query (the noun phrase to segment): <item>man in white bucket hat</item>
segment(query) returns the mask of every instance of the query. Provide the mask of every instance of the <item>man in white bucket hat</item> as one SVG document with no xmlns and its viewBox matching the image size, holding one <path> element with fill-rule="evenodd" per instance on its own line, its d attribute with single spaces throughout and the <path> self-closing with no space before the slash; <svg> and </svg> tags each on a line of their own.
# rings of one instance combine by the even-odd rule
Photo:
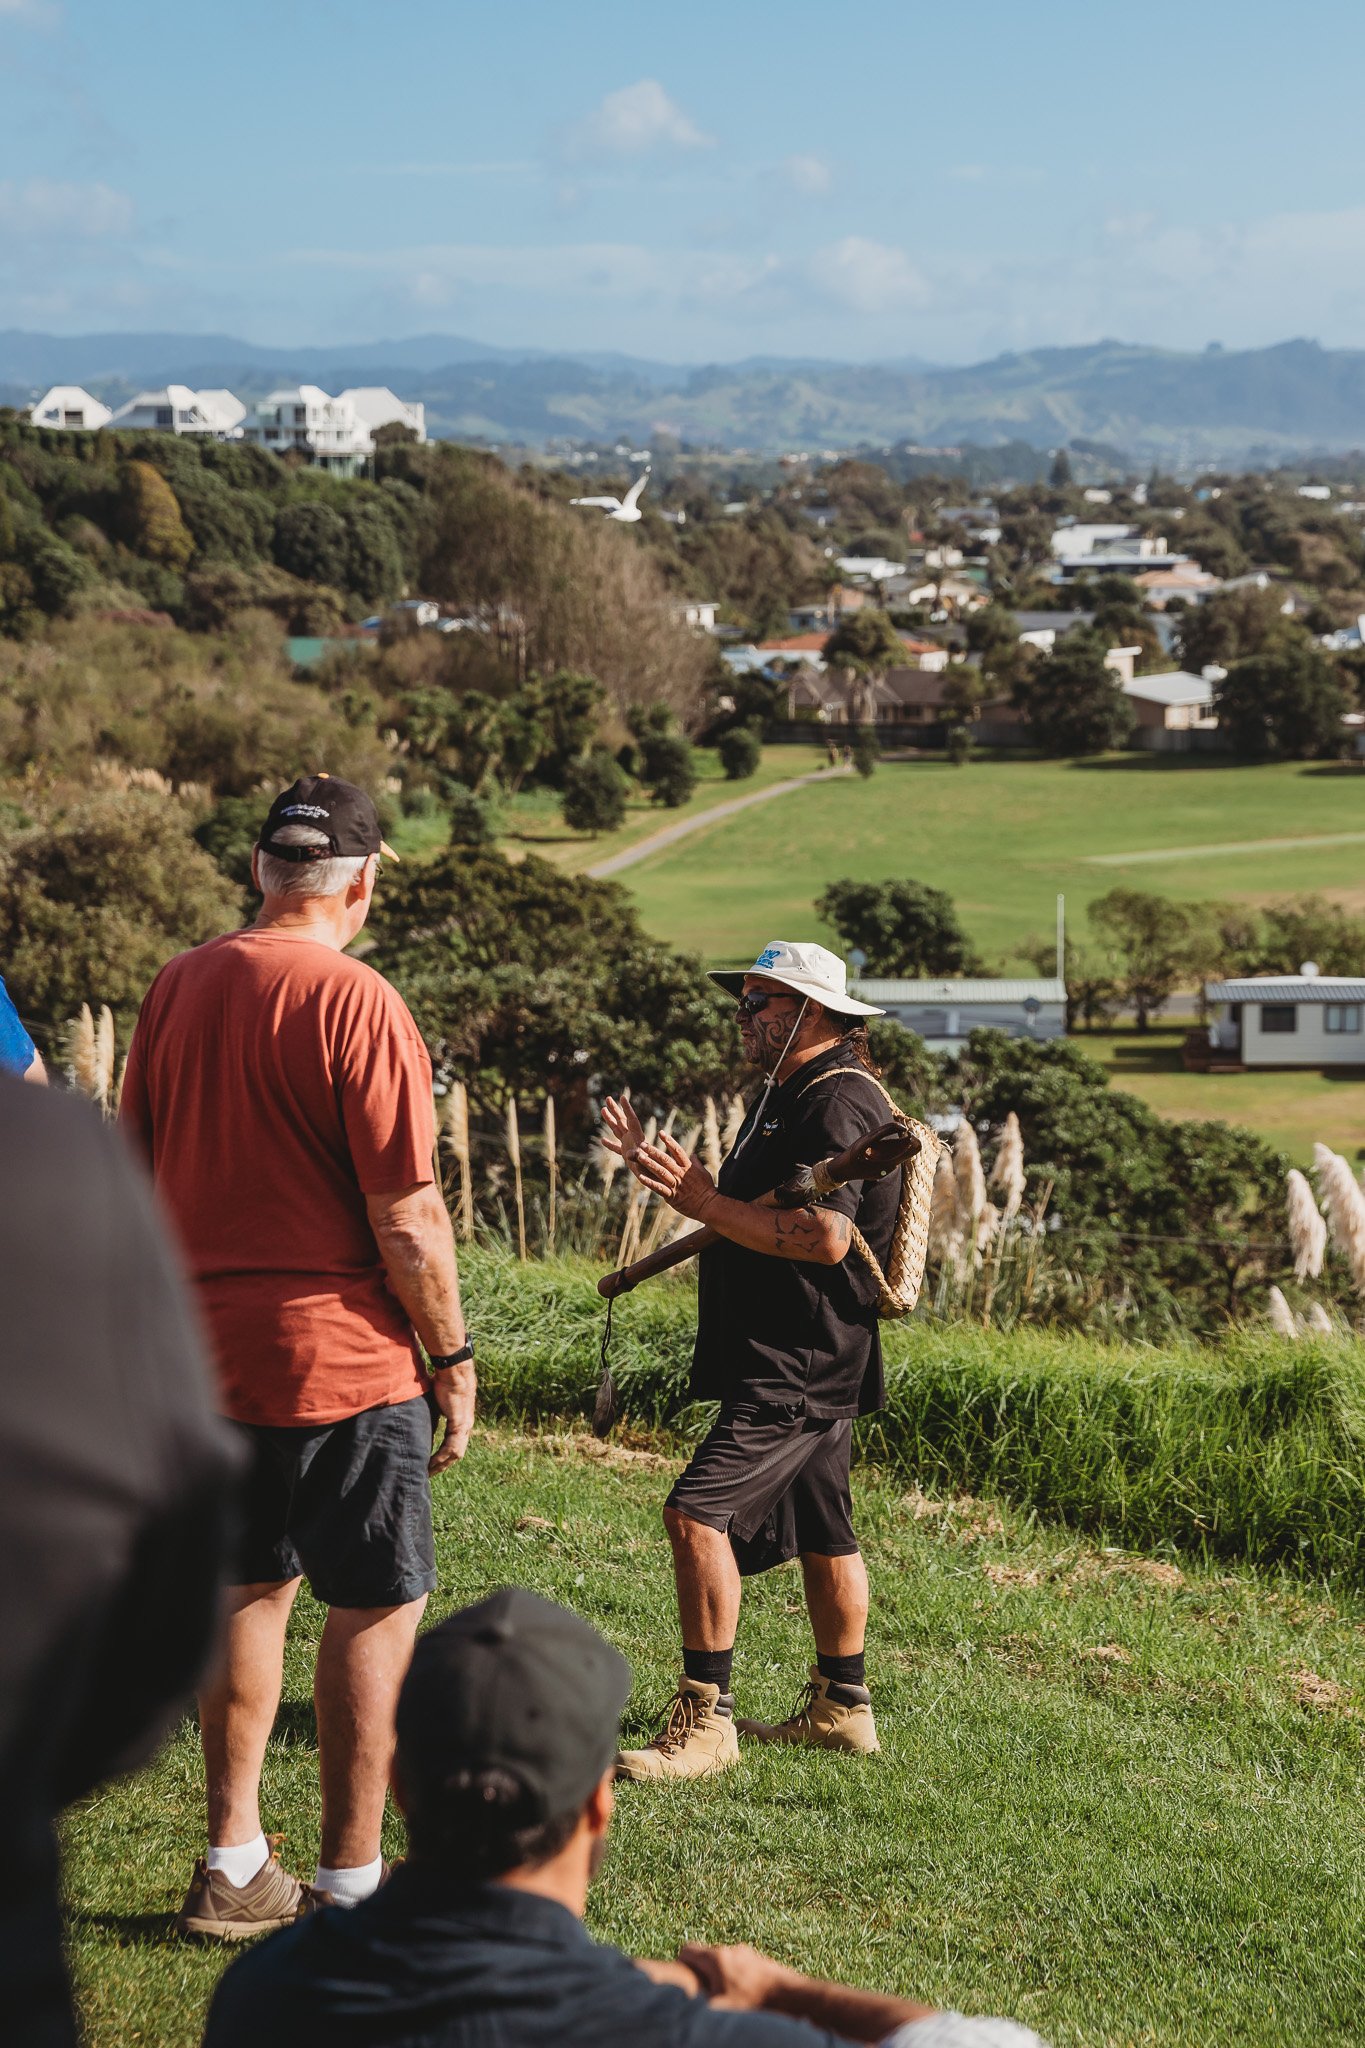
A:
<svg viewBox="0 0 1365 2048">
<path fill-rule="evenodd" d="M 818 943 L 773 941 L 762 949 L 750 969 L 710 976 L 735 999 L 745 1054 L 767 1078 L 716 1181 L 665 1134 L 649 1144 L 627 1102 L 605 1104 L 606 1140 L 644 1185 L 717 1233 L 719 1241 L 699 1254 L 698 1332 L 690 1387 L 696 1398 L 721 1401 L 718 1419 L 668 1497 L 663 1516 L 672 1545 L 683 1641 L 683 1673 L 659 1731 L 645 1748 L 621 1755 L 617 1772 L 634 1780 L 703 1776 L 738 1761 L 737 1735 L 867 1754 L 878 1748 L 864 1665 L 868 1580 L 852 1525 L 849 1472 L 852 1419 L 883 1405 L 877 1283 L 851 1243 L 854 1223 L 881 1263 L 889 1251 L 900 1200 L 900 1169 L 878 1181 L 851 1182 L 799 1209 L 778 1210 L 759 1199 L 794 1173 L 866 1138 L 887 1122 L 886 1101 L 874 1079 L 863 1018 L 882 1013 L 848 994 L 844 962 Z M 804 1694 L 784 1722 L 735 1720 L 730 1674 L 743 1579 L 799 1555 L 817 1656 Z"/>
</svg>

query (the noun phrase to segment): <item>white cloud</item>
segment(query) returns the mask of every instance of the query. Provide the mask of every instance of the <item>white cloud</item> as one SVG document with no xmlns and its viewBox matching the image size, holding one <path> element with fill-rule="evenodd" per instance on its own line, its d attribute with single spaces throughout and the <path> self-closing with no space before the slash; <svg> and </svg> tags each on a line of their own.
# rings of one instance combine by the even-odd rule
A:
<svg viewBox="0 0 1365 2048">
<path fill-rule="evenodd" d="M 101 182 L 59 182 L 37 177 L 22 181 L 0 180 L 0 232 L 9 238 L 55 236 L 92 240 L 124 235 L 133 228 L 134 209 L 130 197 Z"/>
<path fill-rule="evenodd" d="M 811 277 L 829 297 L 857 312 L 873 314 L 911 306 L 923 306 L 932 295 L 928 281 L 900 248 L 857 235 L 847 236 L 815 254 L 810 263 Z"/>
<path fill-rule="evenodd" d="M 831 190 L 833 179 L 831 168 L 826 160 L 815 154 L 793 154 L 784 159 L 780 167 L 783 178 L 797 192 L 814 197 L 822 196 Z"/>
<path fill-rule="evenodd" d="M 564 153 L 574 159 L 636 157 L 662 149 L 693 149 L 713 147 L 715 138 L 701 131 L 656 79 L 645 79 L 607 94 L 591 112 L 571 126 L 563 136 Z"/>
</svg>

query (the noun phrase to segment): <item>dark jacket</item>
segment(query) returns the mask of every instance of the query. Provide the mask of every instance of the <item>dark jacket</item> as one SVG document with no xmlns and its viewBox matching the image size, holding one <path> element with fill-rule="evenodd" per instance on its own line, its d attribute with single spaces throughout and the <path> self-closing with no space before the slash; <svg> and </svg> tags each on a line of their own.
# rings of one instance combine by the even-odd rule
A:
<svg viewBox="0 0 1365 2048">
<path fill-rule="evenodd" d="M 226 1972 L 210 2009 L 203 2048 L 298 2048 L 302 2042 L 325 2042 L 331 2048 L 591 2048 L 835 2048 L 834 2036 L 777 2015 L 718 2011 L 673 1987 L 655 1985 L 620 1951 L 594 1942 L 580 1921 L 563 1906 L 537 1895 L 494 1883 L 470 1889 L 443 1874 L 409 1862 L 366 1902 L 352 1909 L 332 1908 L 266 1940 Z"/>
</svg>

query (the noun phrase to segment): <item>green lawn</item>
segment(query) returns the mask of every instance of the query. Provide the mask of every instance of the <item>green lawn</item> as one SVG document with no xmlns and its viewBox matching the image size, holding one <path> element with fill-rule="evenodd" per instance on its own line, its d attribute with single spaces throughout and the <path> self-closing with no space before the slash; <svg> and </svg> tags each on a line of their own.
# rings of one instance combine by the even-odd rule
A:
<svg viewBox="0 0 1365 2048">
<path fill-rule="evenodd" d="M 699 774 L 698 788 L 686 803 L 673 809 L 662 807 L 637 794 L 629 803 L 625 823 L 613 833 L 591 835 L 569 832 L 560 815 L 558 794 L 549 790 L 530 791 L 513 798 L 503 807 L 507 831 L 503 844 L 508 853 L 531 852 L 577 872 L 633 845 L 653 833 L 726 802 L 826 765 L 824 749 L 788 746 L 764 747 L 760 766 L 752 777 L 738 782 L 726 780 L 714 749 L 698 748 L 695 756 Z"/>
<path fill-rule="evenodd" d="M 1082 1033 L 1074 1043 L 1107 1066 L 1114 1085 L 1140 1097 L 1168 1119 L 1212 1118 L 1249 1127 L 1286 1152 L 1294 1164 L 1310 1165 L 1314 1140 L 1321 1140 L 1353 1161 L 1365 1158 L 1365 1070 L 1351 1070 L 1335 1075 L 1303 1069 L 1235 1074 L 1186 1073 L 1180 1061 L 1185 1028 L 1138 1033 L 1134 1030 Z"/>
<path fill-rule="evenodd" d="M 1102 1549 L 978 1502 L 931 1501 L 865 1473 L 859 1503 L 874 1588 L 870 1667 L 885 1754 L 872 1762 L 748 1749 L 737 1771 L 697 1788 L 623 1790 L 613 1853 L 590 1907 L 594 1931 L 639 1952 L 669 1952 L 681 1938 L 752 1939 L 806 1968 L 1027 2019 L 1063 2048 L 1220 2048 L 1233 2041 L 1276 2048 L 1343 2048 L 1360 2040 L 1365 1885 L 1359 1852 L 1360 1695 L 1365 1682 L 1365 1600 L 1245 1572 L 1213 1574 Z M 442 1584 L 432 1616 L 505 1580 L 526 1583 L 577 1605 L 630 1653 L 638 1674 L 628 1733 L 643 1736 L 671 1684 L 675 1654 L 670 1581 L 657 1513 L 673 1461 L 569 1436 L 531 1437 L 489 1432 L 437 1493 Z M 199 1761 L 188 1726 L 148 1771 L 84 1803 L 66 1827 L 76 1961 L 89 2044 L 192 2044 L 221 1957 L 173 1942 L 166 1930 L 199 1843 Z M 288 1830 L 287 1861 L 305 1871 L 316 1849 L 316 1772 L 308 1667 L 320 1612 L 304 1601 L 295 1624 L 281 1725 L 268 1760 L 266 1825 Z M 796 1574 L 788 1569 L 750 1588 L 735 1671 L 741 1711 L 780 1714 L 798 1688 L 807 1652 Z"/>
<path fill-rule="evenodd" d="M 994 963 L 1022 965 L 1018 949 L 1030 934 L 1052 934 L 1057 892 L 1065 892 L 1070 919 L 1081 920 L 1086 903 L 1119 883 L 1179 897 L 1263 898 L 1312 890 L 1365 904 L 1365 774 L 1327 763 L 1238 765 L 1125 754 L 1084 762 L 983 759 L 960 769 L 937 760 L 885 761 L 869 781 L 849 777 L 794 793 L 750 814 L 721 823 L 631 869 L 624 877 L 652 931 L 717 963 L 739 962 L 767 938 L 819 932 L 811 907 L 829 880 L 911 877 L 949 890 L 975 940 Z M 1215 854 L 1190 849 L 1360 832 L 1360 842 Z M 1157 852 L 1182 848 L 1163 858 L 1098 865 L 1093 857 Z"/>
</svg>

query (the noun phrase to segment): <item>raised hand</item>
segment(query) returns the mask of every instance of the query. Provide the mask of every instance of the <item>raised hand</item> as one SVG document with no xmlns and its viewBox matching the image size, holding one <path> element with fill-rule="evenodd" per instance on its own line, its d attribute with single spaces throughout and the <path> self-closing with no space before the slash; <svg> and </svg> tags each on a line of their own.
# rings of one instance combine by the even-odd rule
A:
<svg viewBox="0 0 1365 2048">
<path fill-rule="evenodd" d="M 716 1198 L 717 1189 L 710 1175 L 670 1134 L 661 1133 L 653 1142 L 640 1142 L 631 1168 L 638 1180 L 651 1192 L 662 1197 L 681 1215 L 700 1220 Z"/>
<path fill-rule="evenodd" d="M 628 1100 L 609 1097 L 602 1104 L 602 1131 L 600 1141 L 605 1149 L 618 1155 L 632 1172 L 636 1172 L 636 1155 L 645 1135 L 639 1119 Z"/>
</svg>

